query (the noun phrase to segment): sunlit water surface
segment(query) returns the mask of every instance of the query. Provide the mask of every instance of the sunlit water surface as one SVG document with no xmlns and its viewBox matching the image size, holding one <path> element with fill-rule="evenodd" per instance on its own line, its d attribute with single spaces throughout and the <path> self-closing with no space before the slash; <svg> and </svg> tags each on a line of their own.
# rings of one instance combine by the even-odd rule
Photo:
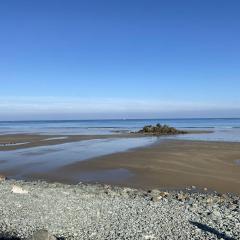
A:
<svg viewBox="0 0 240 240">
<path fill-rule="evenodd" d="M 13 177 L 20 178 L 25 175 L 29 175 L 37 173 L 46 173 L 50 171 L 69 164 L 90 159 L 101 156 L 129 150 L 135 148 L 149 145 L 153 143 L 157 140 L 155 137 L 147 137 L 145 138 L 112 139 L 98 139 L 54 145 L 35 147 L 10 151 L 0 151 L 0 158 L 1 161 L 0 166 L 1 171 L 6 171 L 15 172 L 14 170 L 17 169 Z M 81 177 L 86 180 L 92 179 L 97 181 L 104 176 L 108 178 L 116 178 L 119 176 L 127 176 L 131 173 L 124 169 L 114 169 L 112 173 L 110 170 L 103 172 L 98 171 L 82 174 Z"/>
</svg>

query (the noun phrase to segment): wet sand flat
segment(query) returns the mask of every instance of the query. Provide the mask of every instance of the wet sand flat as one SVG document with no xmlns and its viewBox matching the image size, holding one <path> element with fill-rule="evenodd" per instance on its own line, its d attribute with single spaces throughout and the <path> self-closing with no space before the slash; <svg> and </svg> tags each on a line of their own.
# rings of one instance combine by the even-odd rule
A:
<svg viewBox="0 0 240 240">
<path fill-rule="evenodd" d="M 37 167 L 39 171 L 35 173 L 30 172 L 26 174 L 26 178 L 41 179 L 71 183 L 76 183 L 80 181 L 99 182 L 118 185 L 141 188 L 164 188 L 171 189 L 182 188 L 194 185 L 200 188 L 206 187 L 210 190 L 216 190 L 222 192 L 229 192 L 240 193 L 240 167 L 239 163 L 240 155 L 240 143 L 225 142 L 192 141 L 188 140 L 160 140 L 150 146 L 140 147 L 128 151 L 115 153 L 84 160 L 77 156 L 72 160 L 68 154 L 62 167 L 57 166 L 53 169 L 49 171 L 42 171 Z M 137 138 L 146 136 L 139 134 L 126 134 L 102 135 L 48 135 L 26 134 L 20 134 L 0 135 L 0 157 L 2 151 L 9 151 L 19 149 L 24 149 L 41 146 L 56 145 L 64 143 L 79 142 L 86 140 L 99 139 L 124 138 Z M 30 169 L 36 168 L 40 163 L 34 161 L 29 165 L 17 166 L 6 171 L 2 169 L 1 173 L 13 177 L 18 175 L 23 168 L 25 173 Z M 6 160 L 2 154 L 0 165 L 5 164 Z M 46 162 L 51 163 L 51 159 L 46 155 Z M 1 145 L 4 143 L 13 143 L 7 146 Z M 14 145 L 14 143 L 23 143 L 23 145 Z M 86 151 L 91 151 L 95 149 L 90 148 Z M 60 160 L 58 156 L 54 161 Z"/>
<path fill-rule="evenodd" d="M 124 131 L 121 132 L 113 134 L 101 135 L 55 135 L 31 134 L 8 134 L 0 135 L 0 151 L 8 151 L 20 149 L 36 147 L 43 146 L 54 145 L 73 142 L 77 142 L 86 140 L 101 139 L 124 138 L 137 138 L 141 137 L 154 136 L 152 135 L 147 135 L 136 133 L 128 133 Z M 198 131 L 188 131 L 189 134 L 205 134 L 212 133 L 212 131 L 208 131 L 200 130 Z"/>
<path fill-rule="evenodd" d="M 135 175 L 123 181 L 120 185 L 141 188 L 181 188 L 193 185 L 202 188 L 206 187 L 210 190 L 215 190 L 221 192 L 229 192 L 240 193 L 240 166 L 236 164 L 236 160 L 240 158 L 240 143 L 214 142 L 192 141 L 168 140 L 153 145 L 132 150 L 125 152 L 113 154 L 96 158 L 91 160 L 79 162 L 65 166 L 50 174 L 49 177 L 53 176 L 59 180 L 71 182 L 71 176 L 86 172 L 116 169 L 127 169 Z M 111 183 L 111 181 L 106 183 Z"/>
<path fill-rule="evenodd" d="M 36 147 L 43 146 L 54 145 L 72 142 L 77 142 L 87 140 L 100 139 L 121 138 L 125 138 L 144 137 L 144 135 L 138 134 L 131 134 L 126 133 L 122 134 L 102 135 L 51 135 L 29 134 L 14 134 L 0 135 L 0 151 L 8 151 L 20 149 Z"/>
</svg>

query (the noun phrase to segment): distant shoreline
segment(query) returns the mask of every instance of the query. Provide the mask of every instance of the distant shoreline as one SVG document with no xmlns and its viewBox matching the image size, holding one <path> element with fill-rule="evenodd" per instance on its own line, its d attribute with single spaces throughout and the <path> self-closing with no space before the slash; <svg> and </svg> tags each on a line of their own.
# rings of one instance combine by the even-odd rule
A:
<svg viewBox="0 0 240 240">
<path fill-rule="evenodd" d="M 31 119 L 19 120 L 0 120 L 0 124 L 2 122 L 43 122 L 47 121 L 52 122 L 63 122 L 70 121 L 68 122 L 81 121 L 123 121 L 134 120 L 132 121 L 139 120 L 187 120 L 204 119 L 209 120 L 214 119 L 212 120 L 223 119 L 229 120 L 234 119 L 240 119 L 240 115 L 239 117 L 195 117 L 169 118 L 116 118 L 108 119 L 110 118 L 104 119 L 95 118 L 97 119 L 71 119 L 73 120 L 65 119 L 60 119 L 56 120 L 48 119 L 35 120 Z"/>
</svg>

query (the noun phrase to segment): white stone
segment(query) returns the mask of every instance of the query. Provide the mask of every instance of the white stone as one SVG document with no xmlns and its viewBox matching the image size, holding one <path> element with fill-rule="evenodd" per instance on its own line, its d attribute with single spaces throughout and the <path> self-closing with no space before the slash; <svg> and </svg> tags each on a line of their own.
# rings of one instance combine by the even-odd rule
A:
<svg viewBox="0 0 240 240">
<path fill-rule="evenodd" d="M 0 182 L 3 181 L 7 180 L 5 179 L 7 178 L 3 175 L 0 175 Z"/>
<path fill-rule="evenodd" d="M 156 239 L 156 238 L 153 234 L 151 235 L 146 235 L 145 234 L 144 239 L 148 240 L 152 239 Z"/>
<path fill-rule="evenodd" d="M 13 185 L 12 190 L 13 193 L 22 194 L 28 194 L 28 191 L 23 189 L 19 186 Z"/>
</svg>

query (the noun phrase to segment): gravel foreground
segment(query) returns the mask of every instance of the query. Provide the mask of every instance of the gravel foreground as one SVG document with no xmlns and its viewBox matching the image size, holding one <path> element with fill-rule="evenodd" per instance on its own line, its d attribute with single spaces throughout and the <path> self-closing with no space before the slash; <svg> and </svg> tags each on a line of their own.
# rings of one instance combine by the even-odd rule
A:
<svg viewBox="0 0 240 240">
<path fill-rule="evenodd" d="M 10 180 L 0 182 L 0 239 L 31 239 L 32 234 L 39 229 L 46 229 L 58 239 L 175 239 L 240 239 L 240 198 L 237 196 L 222 194 L 201 192 L 194 192 L 190 189 L 185 191 L 173 191 L 165 192 L 158 190 L 145 191 L 125 188 L 97 185 L 88 185 L 84 184 L 72 185 L 67 185 L 58 183 L 34 182 L 29 182 Z"/>
</svg>

